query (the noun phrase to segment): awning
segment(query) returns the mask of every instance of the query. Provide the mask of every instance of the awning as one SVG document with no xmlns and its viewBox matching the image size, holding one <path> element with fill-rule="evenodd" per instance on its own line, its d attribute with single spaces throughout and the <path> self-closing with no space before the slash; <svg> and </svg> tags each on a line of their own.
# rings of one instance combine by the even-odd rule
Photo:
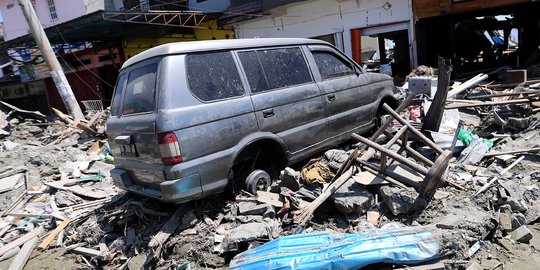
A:
<svg viewBox="0 0 540 270">
<path fill-rule="evenodd" d="M 170 34 L 193 34 L 193 28 L 202 28 L 201 23 L 214 15 L 200 12 L 188 11 L 173 11 L 169 12 L 159 11 L 148 11 L 144 12 L 136 11 L 107 11 L 99 10 L 45 29 L 46 34 L 52 45 L 86 42 L 109 44 L 137 38 L 147 38 L 158 37 Z M 0 44 L 0 51 L 6 51 L 10 48 L 24 47 L 29 48 L 35 47 L 34 38 L 29 34 L 1 43 Z"/>
</svg>

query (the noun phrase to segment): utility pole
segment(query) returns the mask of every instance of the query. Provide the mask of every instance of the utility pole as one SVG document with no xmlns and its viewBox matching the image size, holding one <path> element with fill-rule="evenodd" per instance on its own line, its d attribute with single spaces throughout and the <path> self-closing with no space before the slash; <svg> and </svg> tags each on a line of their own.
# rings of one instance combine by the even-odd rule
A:
<svg viewBox="0 0 540 270">
<path fill-rule="evenodd" d="M 50 69 L 50 74 L 67 109 L 69 114 L 78 119 L 84 119 L 84 116 L 79 105 L 78 104 L 72 90 L 60 64 L 57 59 L 49 41 L 40 22 L 32 5 L 29 0 L 17 0 L 20 7 L 28 23 L 31 32 L 35 40 L 36 44 L 40 50 L 45 61 L 48 65 Z"/>
</svg>

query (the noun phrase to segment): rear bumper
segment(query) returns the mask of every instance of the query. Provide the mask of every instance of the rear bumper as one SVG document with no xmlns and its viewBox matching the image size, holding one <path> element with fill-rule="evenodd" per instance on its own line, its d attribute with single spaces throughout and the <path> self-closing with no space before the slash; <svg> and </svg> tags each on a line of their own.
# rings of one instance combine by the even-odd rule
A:
<svg viewBox="0 0 540 270">
<path fill-rule="evenodd" d="M 159 184 L 159 189 L 152 188 L 136 184 L 131 178 L 127 170 L 120 169 L 116 168 L 111 171 L 111 176 L 115 185 L 120 188 L 146 197 L 157 199 L 164 202 L 175 203 L 181 203 L 202 197 L 201 180 L 200 175 L 197 173 L 177 179 L 165 181 Z"/>
</svg>

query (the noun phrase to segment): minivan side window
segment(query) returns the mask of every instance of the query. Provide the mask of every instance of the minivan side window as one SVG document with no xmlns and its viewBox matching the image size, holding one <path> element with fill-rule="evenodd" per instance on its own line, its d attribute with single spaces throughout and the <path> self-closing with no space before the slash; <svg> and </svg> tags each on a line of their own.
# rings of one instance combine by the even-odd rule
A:
<svg viewBox="0 0 540 270">
<path fill-rule="evenodd" d="M 114 116 L 118 116 L 120 113 L 120 107 L 122 95 L 126 80 L 126 74 L 124 73 L 119 76 L 119 77 L 116 84 L 113 99 L 112 97 L 111 110 L 111 115 Z"/>
<path fill-rule="evenodd" d="M 255 93 L 264 91 L 269 90 L 268 82 L 261 65 L 257 55 L 257 52 L 253 51 L 246 51 L 238 53 L 240 59 L 246 75 L 251 89 L 252 93 Z"/>
<path fill-rule="evenodd" d="M 186 66 L 188 83 L 191 91 L 196 97 L 203 101 L 210 101 L 223 99 L 240 96 L 244 95 L 244 90 L 237 67 L 230 52 L 216 52 L 210 53 L 191 54 L 186 56 Z"/>
<path fill-rule="evenodd" d="M 314 51 L 312 52 L 322 78 L 324 80 L 330 79 L 338 77 L 346 76 L 355 74 L 355 72 L 352 68 L 350 64 L 345 61 L 341 58 L 330 52 L 324 51 Z"/>
<path fill-rule="evenodd" d="M 156 77 L 158 62 L 132 70 L 129 74 L 128 81 L 126 86 L 122 113 L 125 115 L 153 111 L 155 107 L 155 97 Z"/>
<path fill-rule="evenodd" d="M 252 51 L 238 53 L 240 58 L 253 93 L 255 93 L 267 90 L 288 87 L 307 83 L 313 81 L 308 67 L 302 52 L 300 48 L 282 48 L 276 49 L 257 50 L 256 53 Z"/>
</svg>

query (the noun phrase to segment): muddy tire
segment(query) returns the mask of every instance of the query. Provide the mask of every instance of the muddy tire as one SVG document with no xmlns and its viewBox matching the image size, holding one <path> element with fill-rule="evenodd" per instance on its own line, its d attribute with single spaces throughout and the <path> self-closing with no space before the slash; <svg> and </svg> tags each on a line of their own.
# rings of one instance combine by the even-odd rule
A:
<svg viewBox="0 0 540 270">
<path fill-rule="evenodd" d="M 272 181 L 270 176 L 266 171 L 262 170 L 253 170 L 247 177 L 245 181 L 246 186 L 246 190 L 250 193 L 254 195 L 257 195 L 257 191 L 267 191 L 270 186 Z"/>
</svg>

